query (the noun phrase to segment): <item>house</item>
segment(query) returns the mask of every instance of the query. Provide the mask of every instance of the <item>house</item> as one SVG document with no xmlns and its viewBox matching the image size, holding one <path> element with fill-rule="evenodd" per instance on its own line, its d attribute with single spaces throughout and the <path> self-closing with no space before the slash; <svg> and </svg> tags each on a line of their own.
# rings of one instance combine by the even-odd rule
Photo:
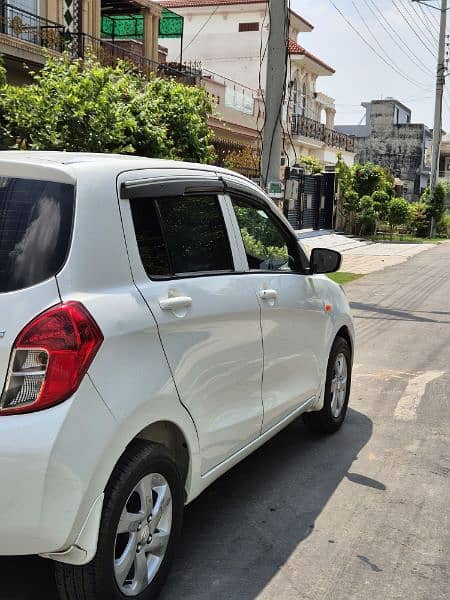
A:
<svg viewBox="0 0 450 600">
<path fill-rule="evenodd" d="M 423 124 L 416 124 L 411 122 L 412 114 L 410 109 L 399 101 L 392 98 L 381 99 L 362 104 L 366 111 L 365 125 L 337 125 L 336 129 L 341 132 L 355 137 L 356 160 L 361 163 L 370 161 L 378 165 L 390 168 L 395 177 L 399 179 L 403 188 L 402 193 L 409 201 L 417 201 L 429 182 L 431 166 L 431 147 L 432 137 L 429 128 Z"/>
<path fill-rule="evenodd" d="M 440 154 L 439 175 L 441 181 L 448 183 L 450 188 L 450 136 L 445 136 L 442 141 L 441 146 Z M 450 194 L 449 194 L 446 201 L 448 210 L 450 210 Z"/>
<path fill-rule="evenodd" d="M 3 58 L 7 71 L 7 77 L 11 83 L 22 84 L 29 81 L 29 74 L 24 65 L 33 70 L 43 65 L 48 55 L 57 55 L 65 50 L 76 56 L 84 56 L 87 51 L 93 51 L 105 64 L 111 64 L 118 58 L 127 59 L 137 65 L 144 72 L 153 72 L 158 69 L 158 36 L 161 7 L 151 0 L 0 0 L 0 54 Z M 143 25 L 140 39 L 127 42 L 126 37 L 115 43 L 103 30 L 108 25 L 128 15 L 141 18 Z"/>
<path fill-rule="evenodd" d="M 269 34 L 268 2 L 258 0 L 159 0 L 162 6 L 175 11 L 184 17 L 183 59 L 201 62 L 203 73 L 211 73 L 211 80 L 215 79 L 217 73 L 239 87 L 245 87 L 253 95 L 254 105 L 262 103 L 262 108 L 255 116 L 254 129 L 259 135 L 264 122 L 264 94 L 266 87 L 266 56 L 264 52 Z M 299 37 L 313 30 L 313 25 L 294 11 L 290 10 L 290 36 L 289 44 L 290 66 L 286 83 L 286 100 L 282 112 L 285 141 L 282 163 L 291 166 L 298 162 L 301 155 L 314 156 L 326 165 L 334 166 L 340 151 L 348 164 L 353 164 L 353 138 L 334 130 L 335 100 L 317 90 L 318 78 L 332 76 L 335 70 L 325 62 L 308 51 L 299 42 Z M 168 61 L 176 61 L 180 56 L 180 46 L 177 40 L 163 40 L 168 49 Z M 226 106 L 232 109 L 232 86 L 228 86 Z M 227 121 L 234 115 L 228 114 Z"/>
</svg>

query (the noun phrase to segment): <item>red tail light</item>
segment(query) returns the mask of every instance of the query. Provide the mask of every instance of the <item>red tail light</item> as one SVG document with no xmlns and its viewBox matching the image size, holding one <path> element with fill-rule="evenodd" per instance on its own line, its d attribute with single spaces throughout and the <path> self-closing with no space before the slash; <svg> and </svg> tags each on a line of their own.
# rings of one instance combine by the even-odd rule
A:
<svg viewBox="0 0 450 600">
<path fill-rule="evenodd" d="M 32 320 L 21 332 L 14 343 L 5 386 L 0 401 L 0 415 L 31 412 L 43 409 L 62 402 L 70 397 L 78 388 L 104 339 L 99 327 L 85 307 L 77 302 L 69 302 L 52 307 Z"/>
</svg>

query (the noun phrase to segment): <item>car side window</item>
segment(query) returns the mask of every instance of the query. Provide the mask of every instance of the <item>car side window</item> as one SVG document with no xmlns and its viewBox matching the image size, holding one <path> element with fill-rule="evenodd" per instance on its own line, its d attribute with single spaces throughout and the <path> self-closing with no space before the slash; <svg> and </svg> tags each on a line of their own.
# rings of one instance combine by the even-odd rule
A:
<svg viewBox="0 0 450 600">
<path fill-rule="evenodd" d="M 143 199 L 139 198 L 130 201 L 131 210 L 137 243 L 141 260 L 147 275 L 151 278 L 170 277 L 171 271 L 168 252 L 157 209 L 156 203 L 151 199 Z"/>
<path fill-rule="evenodd" d="M 138 246 L 142 262 L 147 274 L 152 278 L 165 277 L 173 277 L 187 274 L 229 272 L 234 270 L 232 255 L 226 228 L 218 198 L 214 195 L 194 195 L 151 199 L 139 198 L 130 200 L 131 208 Z"/>
<path fill-rule="evenodd" d="M 283 230 L 267 210 L 246 200 L 236 197 L 232 197 L 232 203 L 241 233 L 250 270 L 301 272 L 303 268 L 299 255 L 299 250 L 294 241 Z"/>
</svg>

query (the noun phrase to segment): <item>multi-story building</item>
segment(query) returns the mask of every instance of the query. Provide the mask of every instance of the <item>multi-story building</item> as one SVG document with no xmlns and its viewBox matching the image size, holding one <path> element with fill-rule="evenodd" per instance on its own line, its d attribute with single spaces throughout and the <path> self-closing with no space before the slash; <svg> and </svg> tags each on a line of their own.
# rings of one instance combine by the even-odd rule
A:
<svg viewBox="0 0 450 600">
<path fill-rule="evenodd" d="M 441 145 L 440 156 L 439 172 L 440 180 L 444 181 L 450 185 L 450 135 L 443 138 Z M 450 211 L 450 193 L 446 198 L 447 207 Z"/>
<path fill-rule="evenodd" d="M 225 95 L 225 108 L 235 109 L 240 105 L 241 110 L 235 112 L 234 118 L 238 118 L 244 104 L 249 112 L 253 109 L 253 129 L 257 138 L 264 121 L 263 99 L 266 86 L 266 48 L 269 32 L 268 2 L 259 0 L 159 0 L 162 6 L 175 11 L 184 17 L 183 56 L 185 60 L 200 61 L 204 71 L 214 82 L 217 72 L 242 91 L 234 94 L 233 85 L 229 82 Z M 354 156 L 352 138 L 334 130 L 335 106 L 332 98 L 317 90 L 318 78 L 334 75 L 334 69 L 300 45 L 298 37 L 313 30 L 313 25 L 291 9 L 289 50 L 290 60 L 286 85 L 286 101 L 282 111 L 285 137 L 283 162 L 292 165 L 303 155 L 315 156 L 326 165 L 335 165 L 338 152 L 342 152 L 345 160 L 352 165 Z M 163 40 L 168 49 L 168 61 L 178 60 L 181 52 L 179 40 Z M 226 119 L 230 124 L 233 114 L 228 113 Z M 224 108 L 219 106 L 218 111 L 222 112 Z"/>
<path fill-rule="evenodd" d="M 161 6 L 151 0 L 0 0 L 0 53 L 3 57 L 10 82 L 20 84 L 26 82 L 29 76 L 25 65 L 33 69 L 41 67 L 48 55 L 56 55 L 65 50 L 82 57 L 87 50 L 92 50 L 106 63 L 122 58 L 132 61 L 143 71 L 155 71 L 158 66 L 158 35 Z M 139 16 L 143 24 L 140 39 L 134 40 L 131 47 L 122 40 L 116 42 L 108 38 L 104 31 L 105 23 L 114 22 L 125 15 Z"/>
<path fill-rule="evenodd" d="M 392 98 L 381 100 L 374 100 L 369 103 L 361 103 L 366 110 L 366 122 L 362 125 L 337 125 L 336 130 L 355 137 L 356 160 L 361 163 L 369 161 L 384 167 L 389 167 L 394 175 L 400 180 L 403 187 L 403 194 L 407 199 L 414 201 L 418 199 L 423 191 L 429 183 L 431 164 L 431 147 L 432 137 L 429 128 L 423 124 L 415 124 L 411 122 L 411 110 L 400 102 Z"/>
</svg>

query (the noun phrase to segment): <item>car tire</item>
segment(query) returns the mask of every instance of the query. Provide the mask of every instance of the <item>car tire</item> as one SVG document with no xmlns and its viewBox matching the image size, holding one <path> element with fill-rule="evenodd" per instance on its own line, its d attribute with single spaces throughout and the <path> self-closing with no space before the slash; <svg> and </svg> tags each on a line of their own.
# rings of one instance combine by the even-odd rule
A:
<svg viewBox="0 0 450 600">
<path fill-rule="evenodd" d="M 130 445 L 114 469 L 106 488 L 96 557 L 86 566 L 78 566 L 56 563 L 55 576 L 60 600 L 123 600 L 133 598 L 140 600 L 152 600 L 158 596 L 168 574 L 181 530 L 184 505 L 184 490 L 177 466 L 164 446 L 135 439 Z M 129 563 L 131 569 L 126 573 Z M 145 572 L 148 579 L 145 583 Z"/>
<path fill-rule="evenodd" d="M 324 397 L 324 405 L 322 410 L 308 413 L 304 413 L 303 418 L 305 425 L 311 430 L 317 433 L 328 434 L 332 434 L 339 430 L 345 420 L 348 404 L 351 386 L 352 362 L 352 354 L 348 343 L 343 337 L 337 337 L 334 342 L 330 354 L 327 367 L 327 372 Z M 345 388 L 343 380 L 345 376 Z M 337 372 L 342 368 L 341 373 Z"/>
</svg>

